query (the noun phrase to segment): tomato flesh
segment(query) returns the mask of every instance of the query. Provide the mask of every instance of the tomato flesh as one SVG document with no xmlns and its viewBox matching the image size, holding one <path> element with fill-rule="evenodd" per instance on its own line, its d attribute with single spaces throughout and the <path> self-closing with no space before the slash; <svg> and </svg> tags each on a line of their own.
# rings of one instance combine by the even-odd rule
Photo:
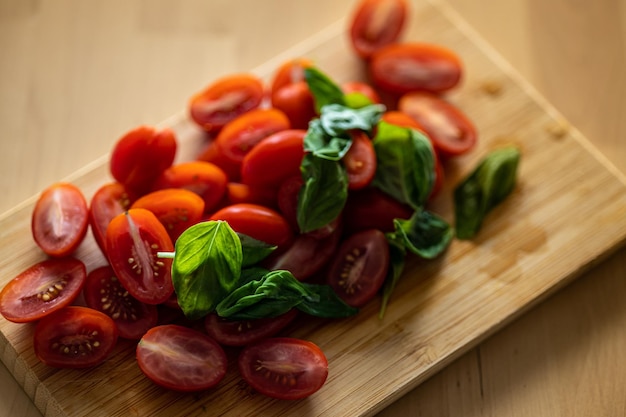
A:
<svg viewBox="0 0 626 417">
<path fill-rule="evenodd" d="M 327 359 L 319 347 L 311 341 L 283 337 L 265 339 L 245 347 L 238 358 L 238 365 L 241 376 L 251 387 L 260 393 L 273 398 L 288 400 L 294 400 L 308 397 L 318 391 L 324 384 L 328 375 L 328 363 Z"/>
<path fill-rule="evenodd" d="M 350 148 L 344 157 L 343 160 L 348 176 L 348 189 L 353 190 L 362 189 L 371 183 L 375 175 L 377 165 L 376 154 L 372 142 L 363 131 L 353 132 L 353 141 Z"/>
<path fill-rule="evenodd" d="M 104 185 L 98 189 L 91 199 L 89 209 L 89 222 L 93 236 L 102 252 L 106 253 L 105 244 L 105 240 L 106 230 L 111 220 L 116 216 L 122 213 L 129 208 L 133 199 L 130 194 L 122 184 L 117 182 L 113 182 Z"/>
<path fill-rule="evenodd" d="M 226 374 L 227 368 L 227 357 L 221 346 L 207 335 L 183 326 L 172 324 L 155 326 L 143 336 L 137 345 L 136 352 L 139 367 L 145 375 L 155 383 L 168 389 L 185 392 L 199 391 L 211 388 L 218 384 Z"/>
<path fill-rule="evenodd" d="M 219 317 L 215 312 L 206 316 L 205 323 L 205 328 L 208 334 L 219 343 L 226 346 L 244 346 L 255 342 L 262 339 L 274 336 L 294 320 L 299 310 L 293 309 L 285 313 L 275 317 L 250 320 L 231 320 Z"/>
<path fill-rule="evenodd" d="M 386 45 L 396 42 L 400 36 L 405 22 L 408 10 L 408 6 L 406 0 L 363 0 L 357 5 L 350 27 L 350 38 L 353 48 L 358 55 L 363 58 L 368 58 L 377 50 Z"/>
</svg>

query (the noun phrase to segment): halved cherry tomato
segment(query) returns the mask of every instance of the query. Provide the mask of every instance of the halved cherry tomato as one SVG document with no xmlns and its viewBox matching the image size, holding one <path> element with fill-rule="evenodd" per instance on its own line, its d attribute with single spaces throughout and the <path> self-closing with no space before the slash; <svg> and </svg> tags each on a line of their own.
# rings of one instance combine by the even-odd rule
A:
<svg viewBox="0 0 626 417">
<path fill-rule="evenodd" d="M 393 220 L 396 218 L 407 219 L 412 215 L 413 211 L 410 206 L 401 203 L 385 193 L 376 188 L 368 187 L 369 188 L 350 193 L 343 212 L 344 227 L 346 232 L 350 234 L 359 231 L 370 229 L 377 229 L 386 233 L 394 230 Z"/>
<path fill-rule="evenodd" d="M 311 119 L 317 116 L 314 98 L 306 81 L 300 81 L 294 83 L 288 84 L 275 91 L 272 95 L 272 106 L 280 110 L 289 118 L 291 127 L 295 129 L 306 129 Z"/>
<path fill-rule="evenodd" d="M 436 151 L 445 157 L 460 155 L 471 149 L 477 141 L 477 130 L 472 122 L 458 107 L 436 95 L 424 92 L 413 92 L 402 96 L 399 101 L 399 110 L 407 114 L 417 121 L 431 140 Z"/>
<path fill-rule="evenodd" d="M 91 367 L 101 364 L 109 355 L 115 347 L 118 337 L 117 329 L 112 319 L 99 311 L 87 307 L 77 306 L 68 306 L 45 317 L 37 323 L 34 333 L 34 351 L 39 360 L 48 366 L 64 368 L 84 368 Z"/>
<path fill-rule="evenodd" d="M 251 387 L 262 394 L 273 398 L 291 400 L 306 398 L 319 390 L 324 384 L 328 375 L 328 362 L 326 357 L 319 347 L 311 341 L 283 337 L 265 339 L 245 347 L 238 358 L 238 365 L 241 376 Z"/>
<path fill-rule="evenodd" d="M 274 108 L 265 108 L 252 110 L 238 117 L 223 127 L 216 139 L 216 143 L 220 148 L 224 156 L 236 163 L 241 164 L 246 154 L 250 152 L 252 148 L 262 140 L 272 134 L 289 128 L 290 124 L 289 120 L 283 112 Z"/>
<path fill-rule="evenodd" d="M 44 190 L 38 199 L 34 208 L 31 219 L 31 228 L 33 237 L 38 246 L 48 255 L 56 257 L 67 256 L 76 250 L 85 237 L 88 227 L 88 208 L 87 203 L 80 189 L 69 183 L 55 183 Z"/>
<path fill-rule="evenodd" d="M 264 85 L 260 78 L 252 74 L 233 74 L 217 79 L 206 88 L 192 97 L 189 104 L 190 117 L 208 133 L 216 133 L 227 123 L 242 114 L 260 106 L 264 96 Z"/>
<path fill-rule="evenodd" d="M 204 201 L 204 208 L 205 212 L 209 212 L 215 209 L 224 197 L 228 180 L 227 176 L 221 168 L 209 162 L 201 161 L 191 161 L 180 163 L 172 166 L 164 171 L 155 182 L 154 186 L 154 190 L 159 190 L 171 188 L 181 188 L 195 193 L 201 197 Z"/>
<path fill-rule="evenodd" d="M 227 368 L 227 357 L 222 347 L 210 337 L 198 331 L 178 325 L 169 324 L 153 327 L 143 336 L 137 345 L 136 354 L 138 364 L 143 373 L 156 384 L 172 390 L 186 392 L 199 391 L 211 388 L 218 384 L 226 374 Z"/>
<path fill-rule="evenodd" d="M 303 144 L 306 131 L 299 129 L 288 129 L 273 134 L 260 141 L 243 159 L 241 171 L 242 182 L 254 187 L 279 187 L 282 182 L 289 177 L 300 173 L 300 167 L 304 154 Z"/>
<path fill-rule="evenodd" d="M 42 261 L 26 269 L 6 284 L 0 293 L 0 312 L 7 320 L 19 323 L 35 321 L 60 309 L 72 303 L 79 294 L 86 280 L 86 267 L 80 260 L 68 257 L 60 259 L 51 259 Z"/>
<path fill-rule="evenodd" d="M 103 266 L 93 270 L 88 274 L 83 291 L 85 302 L 87 306 L 103 313 L 112 318 L 118 330 L 119 337 L 135 340 L 139 339 L 151 328 L 157 324 L 158 315 L 156 306 L 142 303 L 130 295 L 121 284 L 110 266 Z"/>
<path fill-rule="evenodd" d="M 172 294 L 174 290 L 171 277 L 171 259 L 157 257 L 158 252 L 170 252 L 174 251 L 174 246 L 165 228 L 153 213 L 145 209 L 135 208 L 117 216 L 111 221 L 107 229 L 106 238 L 107 257 L 115 273 L 122 285 L 129 293 L 140 301 L 149 304 L 158 304 L 167 300 Z"/>
<path fill-rule="evenodd" d="M 337 253 L 330 266 L 330 271 L 327 278 L 328 283 L 345 302 L 354 307 L 361 307 L 373 298 L 379 290 L 384 282 L 389 265 L 389 247 L 384 233 L 376 229 L 369 229 L 351 235 L 341 243 Z"/>
<path fill-rule="evenodd" d="M 210 140 L 196 157 L 197 160 L 211 163 L 219 167 L 226 175 L 229 181 L 240 181 L 240 171 L 241 165 L 240 163 L 236 163 L 228 159 L 217 144 L 215 140 Z"/>
<path fill-rule="evenodd" d="M 158 176 L 167 168 L 172 165 L 176 154 L 177 144 L 174 132 L 167 128 L 160 130 L 147 126 L 140 126 L 128 132 L 117 141 L 112 152 L 109 163 L 111 173 L 114 179 L 123 184 L 129 190 L 139 195 L 143 194 L 148 191 Z"/>
<path fill-rule="evenodd" d="M 347 172 L 348 178 L 348 189 L 355 190 L 361 189 L 369 185 L 373 179 L 375 174 L 377 165 L 376 154 L 372 142 L 364 132 L 360 131 L 355 131 L 352 135 L 352 144 L 343 158 L 343 162 Z"/>
<path fill-rule="evenodd" d="M 382 47 L 389 44 L 394 43 L 398 40 L 404 27 L 408 12 L 408 5 L 406 0 L 362 0 L 355 8 L 355 12 L 350 25 L 350 38 L 353 48 L 358 55 L 363 58 L 369 58 L 376 51 Z"/>
<path fill-rule="evenodd" d="M 269 244 L 284 247 L 289 244 L 293 236 L 293 232 L 290 226 L 282 215 L 271 209 L 260 205 L 252 204 L 242 203 L 228 206 L 219 210 L 210 217 L 210 220 L 222 220 L 227 221 L 234 231 L 244 234 Z"/>
<path fill-rule="evenodd" d="M 259 340 L 274 336 L 294 320 L 298 313 L 298 309 L 293 309 L 285 313 L 275 317 L 250 320 L 231 320 L 220 317 L 214 313 L 207 315 L 205 319 L 205 328 L 208 334 L 219 343 L 225 346 L 244 346 L 255 342 Z"/>
<path fill-rule="evenodd" d="M 462 74 L 462 65 L 461 60 L 455 52 L 442 46 L 424 43 L 405 43 L 401 44 L 391 44 L 377 51 L 371 58 L 369 65 L 370 74 L 374 85 L 381 90 L 393 94 L 401 95 L 413 91 L 428 91 L 436 93 L 441 93 L 451 89 L 459 84 Z"/>
<path fill-rule="evenodd" d="M 131 208 L 143 208 L 152 212 L 165 227 L 173 242 L 189 227 L 199 222 L 203 218 L 205 204 L 204 199 L 194 192 L 183 188 L 168 188 L 160 190 L 154 191 L 141 197 L 134 202 Z"/>
<path fill-rule="evenodd" d="M 270 208 L 276 206 L 277 193 L 277 189 L 275 188 L 256 186 L 251 186 L 247 184 L 233 182 L 229 182 L 227 186 L 227 199 L 229 204 L 250 203 L 265 206 Z"/>
<path fill-rule="evenodd" d="M 291 59 L 284 62 L 279 66 L 275 72 L 271 82 L 271 97 L 281 88 L 288 85 L 305 81 L 304 70 L 313 66 L 313 63 L 310 59 L 302 57 Z"/>
<path fill-rule="evenodd" d="M 134 199 L 122 184 L 117 182 L 113 182 L 101 186 L 92 197 L 89 208 L 89 221 L 92 233 L 98 245 L 104 254 L 106 253 L 105 244 L 105 236 L 108 225 L 113 218 L 128 209 Z"/>
</svg>

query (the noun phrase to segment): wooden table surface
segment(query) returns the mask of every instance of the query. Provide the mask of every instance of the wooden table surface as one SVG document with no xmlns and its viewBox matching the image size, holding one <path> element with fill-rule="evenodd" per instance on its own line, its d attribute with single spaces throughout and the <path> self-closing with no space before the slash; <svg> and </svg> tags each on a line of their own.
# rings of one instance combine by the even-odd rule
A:
<svg viewBox="0 0 626 417">
<path fill-rule="evenodd" d="M 157 124 L 182 108 L 191 94 L 219 75 L 253 69 L 349 13 L 356 1 L 228 0 L 0 0 L 0 193 L 0 214 L 8 211 L 35 195 L 52 181 L 60 180 L 108 153 L 117 137 L 138 124 Z M 382 412 L 380 416 L 626 416 L 626 249 L 621 249 L 567 286 L 489 338 Z M 626 2 L 615 0 L 578 1 L 574 0 L 511 0 L 496 2 L 484 0 L 448 0 L 450 5 L 509 62 L 622 172 L 626 173 L 626 11 Z M 0 365 L 0 415 L 15 417 L 41 416 L 5 367 Z"/>
</svg>

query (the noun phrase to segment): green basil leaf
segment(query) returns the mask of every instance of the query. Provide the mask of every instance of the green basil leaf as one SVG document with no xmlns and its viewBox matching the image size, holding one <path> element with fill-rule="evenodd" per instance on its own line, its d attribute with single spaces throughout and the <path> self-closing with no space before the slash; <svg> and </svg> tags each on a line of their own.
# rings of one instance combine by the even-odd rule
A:
<svg viewBox="0 0 626 417">
<path fill-rule="evenodd" d="M 311 121 L 304 139 L 304 150 L 311 153 L 317 157 L 334 161 L 340 161 L 349 149 L 352 143 L 352 139 L 348 136 L 344 137 L 333 137 L 329 136 L 322 126 L 322 123 L 320 119 L 316 119 Z"/>
<path fill-rule="evenodd" d="M 185 315 L 191 319 L 196 319 L 204 316 L 214 310 L 218 303 L 235 288 L 239 279 L 243 257 L 240 239 L 225 221 L 209 221 L 197 224 L 186 230 L 178 239 L 175 246 L 176 255 L 172 264 L 172 280 L 179 304 Z"/>
<path fill-rule="evenodd" d="M 348 178 L 345 169 L 341 163 L 317 157 L 311 154 L 305 154 L 301 167 L 304 183 L 299 193 L 298 202 L 297 221 L 301 232 L 306 233 L 326 225 L 338 217 L 345 205 L 348 194 Z"/>
<path fill-rule="evenodd" d="M 373 184 L 375 186 L 399 201 L 407 204 L 416 209 L 421 208 L 426 202 L 431 192 L 434 183 L 435 175 L 434 167 L 435 162 L 433 149 L 428 138 L 418 131 L 393 125 L 383 121 L 378 124 L 378 131 L 374 141 L 374 146 L 377 156 L 377 169 Z"/>
<path fill-rule="evenodd" d="M 330 286 L 326 285 L 322 285 L 305 283 L 300 284 L 307 289 L 310 294 L 316 294 L 316 298 L 305 297 L 297 307 L 301 311 L 313 316 L 324 318 L 342 318 L 351 316 L 358 313 L 359 309 L 348 305 L 342 300 Z"/>
<path fill-rule="evenodd" d="M 387 306 L 404 269 L 406 261 L 406 250 L 403 237 L 399 239 L 395 233 L 388 233 L 386 236 L 389 244 L 390 260 L 389 268 L 383 285 L 381 307 L 379 311 L 379 318 L 382 319 L 386 311 Z"/>
<path fill-rule="evenodd" d="M 359 109 L 355 109 L 339 104 L 329 104 L 322 107 L 319 119 L 323 129 L 327 135 L 332 137 L 343 136 L 349 136 L 349 131 L 356 129 L 371 133 L 373 129 L 378 123 L 385 110 L 385 106 L 378 104 L 370 105 Z"/>
<path fill-rule="evenodd" d="M 514 147 L 505 147 L 493 151 L 484 158 L 478 165 L 454 190 L 456 236 L 460 239 L 469 239 L 475 236 L 481 227 L 485 217 L 492 209 L 503 201 L 513 190 L 516 184 L 517 170 L 520 158 L 520 151 Z"/>
<path fill-rule="evenodd" d="M 359 92 L 354 92 L 348 93 L 344 95 L 344 101 L 346 106 L 351 108 L 356 109 L 362 108 L 370 105 L 375 104 L 371 99 L 364 94 Z"/>
<path fill-rule="evenodd" d="M 242 262 L 242 267 L 248 267 L 256 264 L 271 254 L 278 246 L 268 244 L 244 234 L 237 233 L 241 242 L 243 259 Z"/>
<path fill-rule="evenodd" d="M 425 259 L 433 259 L 442 253 L 450 244 L 454 236 L 454 229 L 445 220 L 431 212 L 421 209 L 414 212 L 410 219 L 394 219 L 395 232 L 398 237 L 404 240 L 404 245 L 407 250 Z"/>
<path fill-rule="evenodd" d="M 318 114 L 323 107 L 329 104 L 344 104 L 344 94 L 341 88 L 332 80 L 328 76 L 318 69 L 314 67 L 304 68 L 304 77 L 313 96 L 316 110 Z"/>
</svg>

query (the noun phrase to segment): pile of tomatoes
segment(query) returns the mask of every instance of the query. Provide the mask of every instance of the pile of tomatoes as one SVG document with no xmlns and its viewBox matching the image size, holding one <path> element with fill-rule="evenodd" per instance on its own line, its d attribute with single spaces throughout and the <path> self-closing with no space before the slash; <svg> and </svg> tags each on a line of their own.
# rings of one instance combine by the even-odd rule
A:
<svg viewBox="0 0 626 417">
<path fill-rule="evenodd" d="M 376 156 L 370 137 L 360 132 L 343 160 L 348 176 L 350 194 L 342 216 L 316 231 L 299 233 L 297 219 L 298 193 L 302 184 L 300 166 L 304 154 L 303 143 L 309 121 L 319 114 L 303 71 L 315 63 L 305 58 L 296 58 L 279 66 L 268 85 L 253 74 L 233 74 L 217 80 L 189 100 L 190 119 L 206 132 L 207 144 L 196 160 L 174 164 L 178 142 L 173 130 L 140 126 L 123 135 L 114 146 L 110 161 L 111 183 L 103 184 L 88 202 L 79 188 L 65 182 L 52 185 L 41 194 L 32 214 L 32 237 L 49 258 L 26 270 L 6 285 L 0 295 L 0 311 L 6 319 L 16 322 L 37 322 L 34 333 L 34 352 L 46 364 L 57 367 L 90 367 L 103 362 L 113 349 L 118 337 L 136 340 L 139 367 L 153 382 L 174 390 L 195 391 L 213 387 L 226 375 L 227 361 L 223 346 L 243 347 L 239 356 L 240 375 L 256 390 L 273 397 L 293 399 L 306 397 L 319 389 L 326 379 L 328 363 L 324 355 L 313 342 L 274 336 L 297 316 L 294 311 L 278 317 L 242 322 L 228 321 L 210 313 L 200 326 L 181 326 L 158 316 L 163 308 L 176 312 L 177 304 L 171 279 L 171 260 L 157 254 L 173 251 L 177 237 L 190 226 L 204 220 L 225 220 L 236 231 L 277 247 L 276 253 L 264 263 L 268 269 L 289 269 L 298 280 L 324 280 L 351 306 L 363 306 L 377 294 L 387 273 L 390 256 L 384 233 L 393 230 L 393 218 L 408 218 L 413 211 L 370 185 L 376 171 Z M 388 109 L 382 120 L 423 131 L 431 140 L 437 156 L 435 194 L 443 179 L 443 162 L 473 148 L 477 133 L 468 118 L 441 95 L 456 86 L 463 75 L 459 56 L 439 45 L 400 42 L 401 31 L 409 14 L 406 0 L 363 0 L 356 6 L 349 33 L 355 51 L 369 68 L 369 81 L 352 81 L 341 86 L 349 103 L 384 103 Z M 90 271 L 73 254 L 86 235 L 89 228 L 109 263 Z M 76 304 L 80 294 L 85 303 Z"/>
</svg>

